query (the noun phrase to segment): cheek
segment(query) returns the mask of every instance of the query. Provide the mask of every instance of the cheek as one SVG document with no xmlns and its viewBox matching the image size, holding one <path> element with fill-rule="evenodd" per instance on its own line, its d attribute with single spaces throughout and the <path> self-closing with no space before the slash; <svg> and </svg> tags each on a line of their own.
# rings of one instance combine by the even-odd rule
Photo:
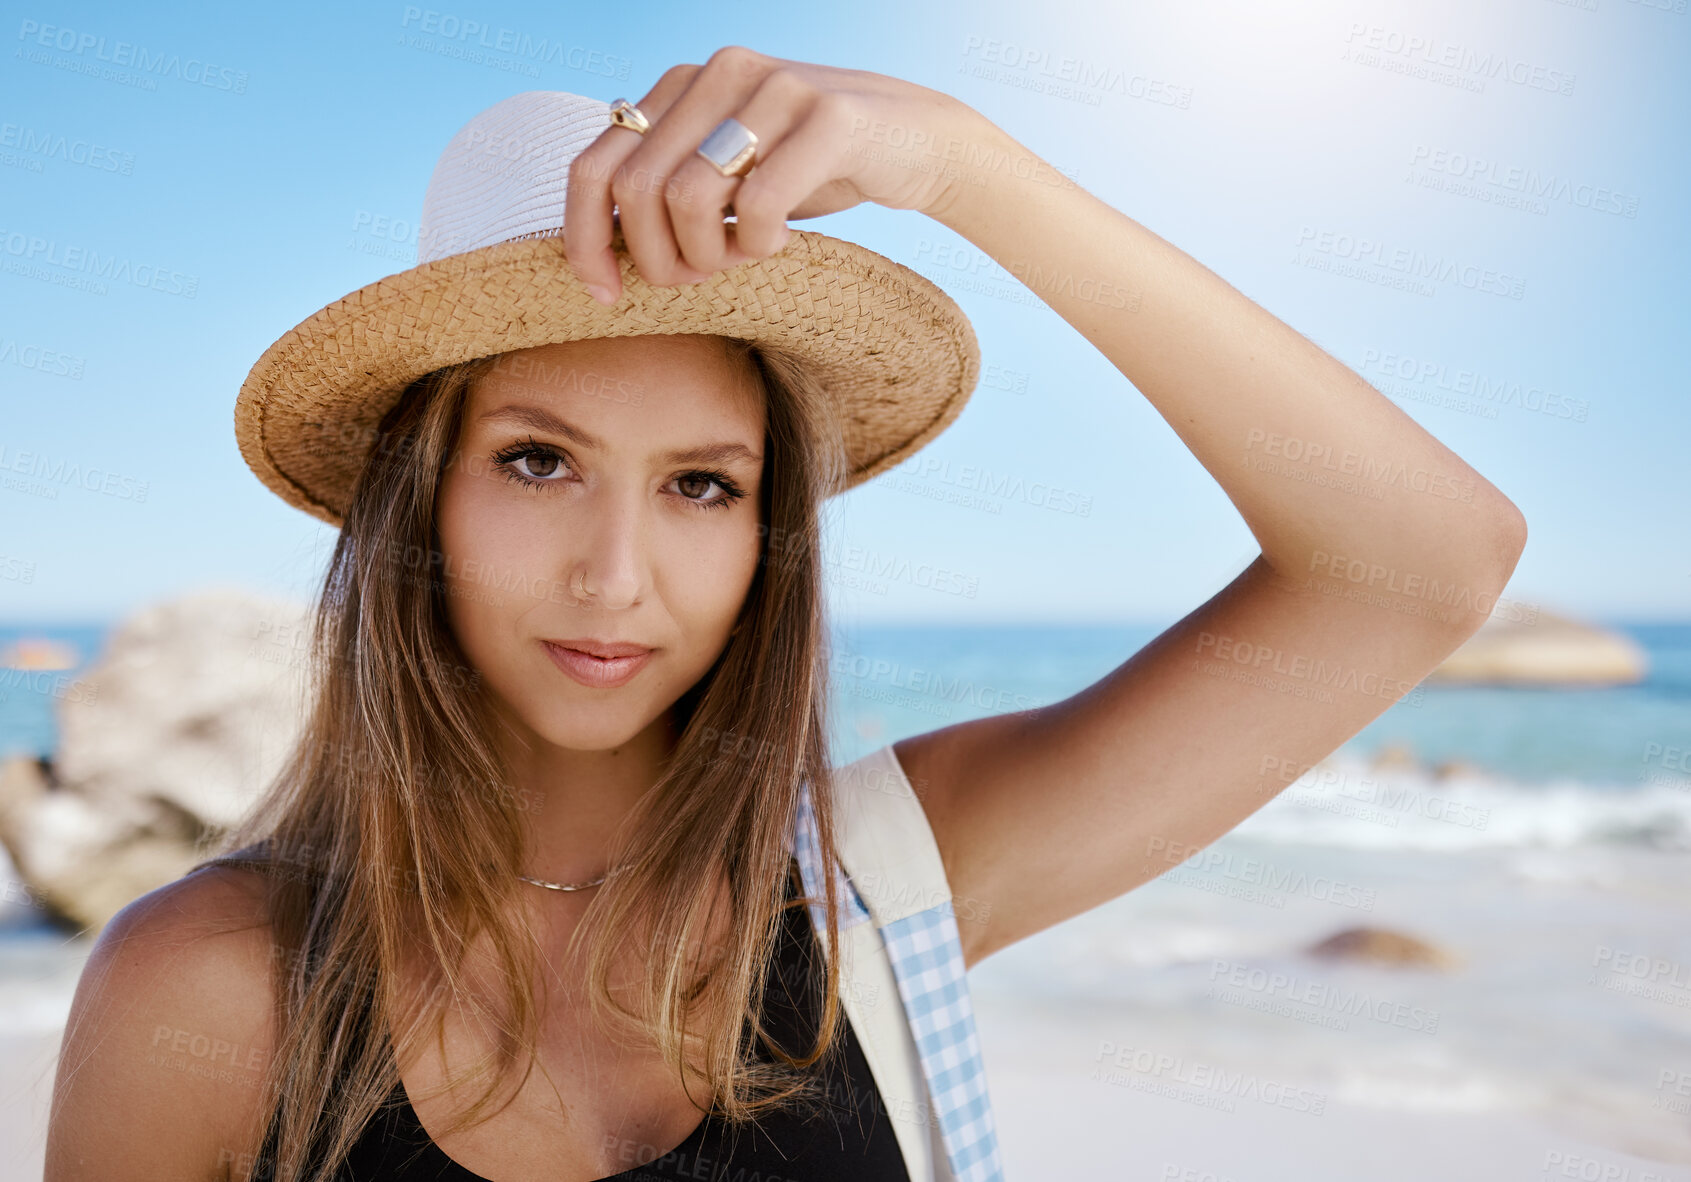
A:
<svg viewBox="0 0 1691 1182">
<path fill-rule="evenodd" d="M 700 598 L 714 617 L 728 620 L 727 627 L 738 613 L 757 574 L 762 538 L 754 523 L 748 528 L 726 531 L 711 544 L 707 568 L 693 574 L 694 584 L 700 589 Z"/>
<path fill-rule="evenodd" d="M 500 621 L 516 618 L 533 602 L 519 592 L 543 586 L 537 566 L 546 560 L 533 545 L 536 533 L 499 505 L 499 488 L 485 477 L 450 475 L 442 486 L 437 522 L 440 548 L 438 575 L 444 579 L 448 617 L 466 653 L 479 660 L 491 654 L 479 650 L 501 630 Z"/>
<path fill-rule="evenodd" d="M 485 671 L 487 667 L 481 637 L 483 630 L 481 617 L 486 608 L 479 597 L 465 592 L 473 590 L 462 585 L 461 574 L 467 563 L 479 563 L 482 557 L 477 544 L 479 535 L 472 525 L 473 514 L 466 489 L 449 477 L 443 485 L 437 515 L 437 527 L 446 592 L 445 598 L 446 612 L 451 628 L 471 664 Z"/>
</svg>

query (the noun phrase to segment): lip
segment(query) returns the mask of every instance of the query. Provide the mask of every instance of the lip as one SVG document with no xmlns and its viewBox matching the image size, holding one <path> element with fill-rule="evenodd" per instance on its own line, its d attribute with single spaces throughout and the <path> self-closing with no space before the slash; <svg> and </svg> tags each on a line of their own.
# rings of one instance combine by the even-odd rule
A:
<svg viewBox="0 0 1691 1182">
<path fill-rule="evenodd" d="M 577 651 L 594 657 L 605 658 L 636 656 L 652 651 L 651 647 L 632 642 L 608 641 L 591 638 L 546 638 L 545 643 Z"/>
<path fill-rule="evenodd" d="M 627 683 L 646 665 L 654 650 L 647 647 L 629 643 L 596 642 L 584 639 L 575 641 L 542 640 L 543 645 L 554 664 L 562 671 L 578 682 L 592 688 L 615 688 Z"/>
</svg>

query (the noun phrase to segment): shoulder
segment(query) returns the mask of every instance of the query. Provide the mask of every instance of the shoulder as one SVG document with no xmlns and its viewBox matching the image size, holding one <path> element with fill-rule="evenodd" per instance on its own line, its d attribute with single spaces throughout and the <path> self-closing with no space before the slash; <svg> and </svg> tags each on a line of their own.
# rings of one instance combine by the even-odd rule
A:
<svg viewBox="0 0 1691 1182">
<path fill-rule="evenodd" d="M 94 1175 L 111 1180 L 152 1178 L 223 1179 L 239 1173 L 239 1158 L 257 1149 L 267 1113 L 260 1089 L 274 1042 L 271 937 L 264 910 L 264 884 L 257 871 L 222 865 L 201 868 L 129 902 L 101 931 L 84 966 L 68 1016 L 55 1080 L 46 1151 L 46 1182 Z"/>
</svg>

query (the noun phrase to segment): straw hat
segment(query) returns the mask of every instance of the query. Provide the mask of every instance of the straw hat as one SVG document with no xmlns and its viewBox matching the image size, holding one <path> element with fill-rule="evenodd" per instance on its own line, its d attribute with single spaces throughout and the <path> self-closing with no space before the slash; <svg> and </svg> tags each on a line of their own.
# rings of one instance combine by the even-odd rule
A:
<svg viewBox="0 0 1691 1182">
<path fill-rule="evenodd" d="M 235 403 L 235 431 L 242 457 L 265 484 L 289 503 L 338 528 L 381 419 L 411 381 L 436 369 L 481 356 L 581 338 L 713 333 L 785 346 L 808 359 L 837 405 L 853 487 L 916 453 L 958 416 L 978 381 L 979 349 L 971 323 L 951 298 L 921 274 L 854 243 L 797 228 L 781 251 L 679 287 L 653 287 L 637 273 L 617 226 L 614 239 L 624 291 L 614 308 L 596 302 L 566 263 L 562 234 L 569 163 L 610 125 L 610 103 L 566 92 L 532 90 L 503 100 L 472 118 L 446 145 L 429 183 L 419 221 L 419 265 L 368 284 L 314 313 L 270 346 L 249 372 Z"/>
</svg>

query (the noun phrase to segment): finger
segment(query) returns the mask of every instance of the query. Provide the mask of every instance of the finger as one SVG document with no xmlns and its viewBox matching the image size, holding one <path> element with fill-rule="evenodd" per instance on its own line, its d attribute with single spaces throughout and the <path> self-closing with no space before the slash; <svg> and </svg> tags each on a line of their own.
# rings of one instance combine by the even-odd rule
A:
<svg viewBox="0 0 1691 1182">
<path fill-rule="evenodd" d="M 694 73 L 683 91 L 653 122 L 652 128 L 612 181 L 612 193 L 619 209 L 621 229 L 630 254 L 644 279 L 655 284 L 693 283 L 707 278 L 709 273 L 692 268 L 684 259 L 669 214 L 670 192 L 679 200 L 683 193 L 674 174 L 694 155 L 699 144 L 717 124 L 746 104 L 776 60 L 737 45 L 718 49 L 701 69 Z M 728 199 L 725 195 L 711 207 L 719 212 Z M 719 182 L 725 180 L 711 170 Z"/>
<path fill-rule="evenodd" d="M 793 72 L 778 68 L 769 73 L 733 117 L 758 136 L 753 170 L 747 177 L 725 177 L 695 150 L 676 170 L 674 191 L 668 196 L 668 213 L 684 264 L 709 274 L 777 250 L 784 239 L 784 210 L 774 211 L 775 228 L 764 216 L 751 238 L 746 235 L 751 227 L 741 207 L 741 195 L 752 178 L 784 153 L 786 136 L 807 114 L 816 99 L 814 89 Z M 728 225 L 723 219 L 724 208 L 732 202 L 737 222 Z"/>
<path fill-rule="evenodd" d="M 618 289 L 618 271 L 614 251 L 610 246 L 613 236 L 613 202 L 610 192 L 610 175 L 623 156 L 633 151 L 635 144 L 623 144 L 624 139 L 638 137 L 638 132 L 612 124 L 571 162 L 567 184 L 563 239 L 567 260 L 578 279 L 591 289 L 601 289 L 614 295 Z"/>
<path fill-rule="evenodd" d="M 792 235 L 786 219 L 810 196 L 840 176 L 853 115 L 846 100 L 831 92 L 819 93 L 779 141 L 779 150 L 757 166 L 734 194 L 736 248 L 746 259 L 766 257 L 782 249 Z"/>
<path fill-rule="evenodd" d="M 612 245 L 614 201 L 611 181 L 618 168 L 634 153 L 645 137 L 631 129 L 608 123 L 604 131 L 571 162 L 567 184 L 564 229 L 565 255 L 578 278 L 589 287 L 600 286 L 611 295 L 610 304 L 620 295 L 620 272 Z M 678 97 L 698 65 L 675 66 L 636 104 L 650 121 Z"/>
</svg>

